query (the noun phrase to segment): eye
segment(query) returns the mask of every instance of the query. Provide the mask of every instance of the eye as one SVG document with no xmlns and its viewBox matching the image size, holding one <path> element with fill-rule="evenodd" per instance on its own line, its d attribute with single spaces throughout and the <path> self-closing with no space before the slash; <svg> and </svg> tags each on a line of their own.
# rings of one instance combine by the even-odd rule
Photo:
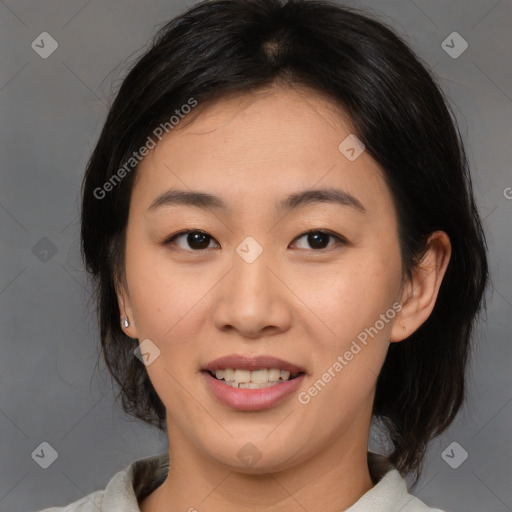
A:
<svg viewBox="0 0 512 512">
<path fill-rule="evenodd" d="M 318 250 L 322 250 L 331 247 L 336 244 L 328 245 L 329 238 L 334 239 L 338 242 L 344 245 L 348 242 L 340 236 L 330 232 L 322 230 L 311 230 L 296 238 L 296 240 L 306 239 L 307 243 L 314 249 Z"/>
<path fill-rule="evenodd" d="M 203 251 L 209 248 L 211 241 L 215 241 L 213 237 L 205 232 L 198 230 L 184 230 L 167 238 L 161 245 L 166 246 L 174 244 L 183 249 L 191 249 L 195 252 Z M 329 239 L 332 239 L 341 244 L 346 244 L 347 242 L 344 238 L 328 231 L 322 230 L 311 230 L 294 239 L 297 240 L 305 239 L 312 249 L 318 250 L 323 250 L 336 244 L 329 244 Z M 185 241 L 188 246 L 188 248 L 175 242 L 180 239 Z"/>
<path fill-rule="evenodd" d="M 185 230 L 170 237 L 165 240 L 161 244 L 165 246 L 170 245 L 177 240 L 184 239 L 187 244 L 191 248 L 196 252 L 207 249 L 209 245 L 210 241 L 215 240 L 205 232 L 196 230 Z M 183 247 L 178 244 L 178 246 L 184 249 L 187 249 L 187 247 Z"/>
</svg>

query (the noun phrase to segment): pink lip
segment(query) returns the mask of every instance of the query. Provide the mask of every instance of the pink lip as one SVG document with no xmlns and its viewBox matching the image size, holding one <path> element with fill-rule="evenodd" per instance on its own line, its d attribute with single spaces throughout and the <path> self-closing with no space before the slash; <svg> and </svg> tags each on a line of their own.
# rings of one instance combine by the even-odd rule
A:
<svg viewBox="0 0 512 512">
<path fill-rule="evenodd" d="M 303 381 L 305 374 L 301 374 L 295 378 L 291 380 L 273 385 L 262 389 L 240 389 L 234 388 L 213 377 L 208 371 L 203 371 L 207 384 L 214 395 L 222 404 L 230 408 L 240 411 L 258 411 L 272 407 L 283 401 L 290 395 L 296 391 Z"/>
<path fill-rule="evenodd" d="M 277 369 L 290 371 L 290 373 L 298 373 L 305 372 L 305 369 L 281 359 L 269 356 L 261 356 L 251 357 L 234 354 L 216 359 L 203 367 L 203 370 L 214 372 L 218 369 L 228 369 L 226 368 L 252 370 L 277 368 Z"/>
<path fill-rule="evenodd" d="M 306 373 L 305 369 L 287 361 L 269 356 L 259 356 L 251 357 L 234 354 L 216 359 L 203 367 L 202 372 L 210 389 L 219 402 L 228 407 L 240 411 L 256 411 L 266 409 L 277 405 L 297 390 L 303 382 Z M 286 370 L 292 373 L 300 373 L 294 379 L 276 384 L 262 389 L 242 389 L 234 388 L 213 377 L 210 372 L 214 374 L 216 370 L 229 368 L 249 370 L 268 369 L 276 368 L 282 370 Z"/>
</svg>

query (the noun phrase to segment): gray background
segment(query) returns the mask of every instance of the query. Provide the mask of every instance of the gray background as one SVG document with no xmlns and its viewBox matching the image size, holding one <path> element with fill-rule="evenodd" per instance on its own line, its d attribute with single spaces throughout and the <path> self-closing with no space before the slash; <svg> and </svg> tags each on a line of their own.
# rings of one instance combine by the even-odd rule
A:
<svg viewBox="0 0 512 512">
<path fill-rule="evenodd" d="M 97 367 L 98 337 L 78 249 L 78 197 L 84 166 L 98 136 L 114 91 L 125 73 L 128 61 L 139 55 L 160 24 L 192 4 L 181 1 L 87 0 L 50 1 L 6 0 L 0 2 L 0 179 L 0 337 L 0 511 L 19 512 L 66 504 L 104 486 L 114 474 L 135 459 L 167 450 L 165 435 L 125 415 L 115 403 L 112 388 L 102 365 Z M 510 334 L 512 311 L 511 265 L 511 234 L 512 190 L 510 131 L 512 108 L 511 28 L 512 6 L 511 0 L 399 1 L 386 0 L 354 2 L 350 4 L 369 8 L 398 30 L 435 72 L 458 117 L 472 164 L 475 193 L 488 238 L 494 289 L 488 289 L 488 316 L 481 325 L 472 368 L 468 402 L 448 432 L 432 442 L 423 476 L 412 492 L 429 504 L 455 512 L 512 511 L 512 407 Z M 60 46 L 51 56 L 43 60 L 30 45 L 43 31 L 49 32 Z M 58 453 L 58 459 L 47 469 L 42 469 L 30 455 L 43 442 L 48 442 Z M 446 53 L 441 43 L 456 30 L 470 45 L 456 60 Z M 455 470 L 441 456 L 451 442 L 457 442 L 470 456 Z M 455 447 L 451 460 L 461 458 L 461 448 Z"/>
</svg>

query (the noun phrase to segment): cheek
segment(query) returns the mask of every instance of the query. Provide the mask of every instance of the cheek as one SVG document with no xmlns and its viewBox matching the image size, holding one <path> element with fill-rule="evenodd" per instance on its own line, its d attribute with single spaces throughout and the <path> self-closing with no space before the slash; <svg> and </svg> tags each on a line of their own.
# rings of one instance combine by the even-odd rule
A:
<svg viewBox="0 0 512 512">
<path fill-rule="evenodd" d="M 323 348 L 316 352 L 318 359 L 315 365 L 315 389 L 310 389 L 313 394 L 318 393 L 319 398 L 315 403 L 319 413 L 328 404 L 336 404 L 340 407 L 335 414 L 343 415 L 342 409 L 346 411 L 370 400 L 372 395 L 377 378 L 387 353 L 389 337 L 398 306 L 396 302 L 401 276 L 401 265 L 399 249 L 394 247 L 358 255 L 346 263 L 318 296 L 319 300 L 323 300 L 318 310 L 334 333 L 327 337 L 318 337 L 318 342 Z"/>
<path fill-rule="evenodd" d="M 393 307 L 400 280 L 400 260 L 390 262 L 382 257 L 359 258 L 344 270 L 340 268 L 333 278 L 310 298 L 316 301 L 315 311 L 322 320 L 322 330 L 311 329 L 310 334 L 315 346 L 312 358 L 312 373 L 308 387 L 298 399 L 311 413 L 311 417 L 324 417 L 327 425 L 337 424 L 348 428 L 345 422 L 357 415 L 359 410 L 370 410 L 376 382 L 387 353 L 389 337 L 396 311 Z"/>
<path fill-rule="evenodd" d="M 165 252 L 149 245 L 131 245 L 127 243 L 126 270 L 130 291 L 130 297 L 139 338 L 145 337 L 167 343 L 179 332 L 181 337 L 189 338 L 182 330 L 195 324 L 190 320 L 201 311 L 201 300 L 207 293 L 211 285 L 208 278 L 208 273 L 197 271 L 190 272 L 185 269 L 175 269 L 165 256 Z"/>
<path fill-rule="evenodd" d="M 379 319 L 381 314 L 385 314 L 395 301 L 400 282 L 401 267 L 398 253 L 395 258 L 387 258 L 375 253 L 364 254 L 354 252 L 354 254 L 327 270 L 323 269 L 316 274 L 304 273 L 301 279 L 298 293 L 315 314 L 311 326 L 315 329 L 309 334 L 325 344 L 325 348 L 333 347 L 333 338 L 336 349 L 341 349 L 360 333 L 374 325 Z M 391 322 L 385 322 L 383 327 L 379 321 L 378 326 L 385 336 L 390 332 Z"/>
</svg>

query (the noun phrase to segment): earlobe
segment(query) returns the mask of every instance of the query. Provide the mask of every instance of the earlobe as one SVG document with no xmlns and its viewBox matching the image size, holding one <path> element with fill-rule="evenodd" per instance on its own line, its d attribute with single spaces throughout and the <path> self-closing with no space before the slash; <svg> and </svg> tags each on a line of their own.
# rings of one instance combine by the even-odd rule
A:
<svg viewBox="0 0 512 512">
<path fill-rule="evenodd" d="M 440 287 L 448 266 L 451 254 L 451 245 L 448 235 L 442 231 L 435 231 L 430 235 L 425 253 L 421 261 L 412 272 L 412 279 L 408 280 L 403 289 L 401 299 L 402 309 L 396 318 L 391 333 L 390 342 L 398 342 L 404 340 L 416 331 L 428 318 L 434 308 Z"/>
<path fill-rule="evenodd" d="M 132 338 L 138 338 L 133 311 L 131 307 L 131 302 L 125 285 L 116 278 L 114 280 L 120 315 L 120 324 L 123 331 L 126 335 Z"/>
</svg>

